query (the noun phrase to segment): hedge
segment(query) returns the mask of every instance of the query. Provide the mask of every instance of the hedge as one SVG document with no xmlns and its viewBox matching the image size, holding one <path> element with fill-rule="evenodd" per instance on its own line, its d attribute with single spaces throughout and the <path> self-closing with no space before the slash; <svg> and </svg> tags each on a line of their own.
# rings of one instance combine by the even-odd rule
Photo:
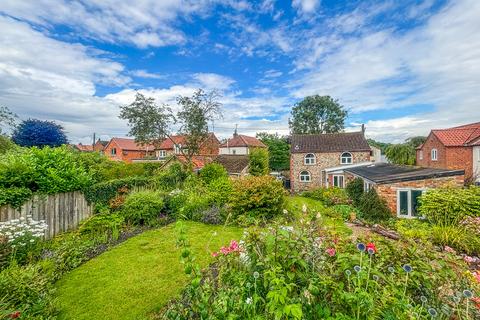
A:
<svg viewBox="0 0 480 320">
<path fill-rule="evenodd" d="M 89 203 L 106 204 L 117 195 L 118 191 L 123 188 L 128 189 L 124 191 L 130 190 L 135 187 L 147 186 L 151 182 L 151 178 L 143 177 L 129 177 L 127 178 L 110 180 L 105 182 L 98 183 L 83 191 L 87 202 Z"/>
</svg>

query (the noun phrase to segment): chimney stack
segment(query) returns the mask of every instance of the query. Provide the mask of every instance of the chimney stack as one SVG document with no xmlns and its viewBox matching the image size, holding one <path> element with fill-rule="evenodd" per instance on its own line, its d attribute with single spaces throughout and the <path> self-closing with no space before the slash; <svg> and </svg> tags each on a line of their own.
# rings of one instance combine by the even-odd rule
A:
<svg viewBox="0 0 480 320">
<path fill-rule="evenodd" d="M 365 131 L 366 129 L 364 124 L 362 124 L 361 127 L 362 133 L 365 134 Z"/>
</svg>

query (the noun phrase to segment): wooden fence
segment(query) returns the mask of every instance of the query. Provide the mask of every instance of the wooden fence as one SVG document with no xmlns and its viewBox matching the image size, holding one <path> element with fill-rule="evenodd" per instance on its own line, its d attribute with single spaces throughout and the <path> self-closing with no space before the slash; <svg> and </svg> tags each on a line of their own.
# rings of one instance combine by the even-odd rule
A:
<svg viewBox="0 0 480 320">
<path fill-rule="evenodd" d="M 46 238 L 50 238 L 58 234 L 68 230 L 77 228 L 81 221 L 91 216 L 93 212 L 93 208 L 89 206 L 82 193 L 78 192 L 60 193 L 54 195 L 40 196 L 35 196 L 24 204 L 19 209 L 15 209 L 10 206 L 4 206 L 0 207 L 0 222 L 8 221 L 14 219 L 31 215 L 34 220 L 44 220 L 48 226 L 46 233 Z"/>
</svg>

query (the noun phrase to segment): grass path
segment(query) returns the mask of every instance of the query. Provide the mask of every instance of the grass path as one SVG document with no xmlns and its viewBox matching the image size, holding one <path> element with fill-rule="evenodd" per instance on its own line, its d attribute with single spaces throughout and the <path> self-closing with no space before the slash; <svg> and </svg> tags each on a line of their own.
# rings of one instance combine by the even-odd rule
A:
<svg viewBox="0 0 480 320">
<path fill-rule="evenodd" d="M 187 282 L 182 265 L 179 260 L 179 250 L 175 247 L 176 235 L 174 224 L 162 228 L 150 231 L 130 239 L 96 258 L 89 261 L 65 276 L 57 284 L 57 293 L 61 310 L 60 319 L 78 320 L 85 319 L 147 319 L 150 313 L 159 309 L 172 298 L 178 295 Z M 185 222 L 189 241 L 197 260 L 202 266 L 206 266 L 211 259 L 210 253 L 217 250 L 223 245 L 229 243 L 231 239 L 240 239 L 243 229 L 231 227 L 214 226 L 191 222 Z"/>
</svg>

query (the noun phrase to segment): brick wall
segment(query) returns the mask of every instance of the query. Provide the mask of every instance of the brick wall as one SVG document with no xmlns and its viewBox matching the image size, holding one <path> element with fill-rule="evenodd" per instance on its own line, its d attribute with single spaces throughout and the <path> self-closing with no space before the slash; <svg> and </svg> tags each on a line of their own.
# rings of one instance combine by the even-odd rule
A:
<svg viewBox="0 0 480 320">
<path fill-rule="evenodd" d="M 445 187 L 449 186 L 454 187 L 462 187 L 464 184 L 464 178 L 463 174 L 458 176 L 446 177 L 435 178 L 413 181 L 399 182 L 388 184 L 377 185 L 376 188 L 378 194 L 386 200 L 389 207 L 394 215 L 398 214 L 397 213 L 397 190 L 403 188 L 413 188 L 424 189 Z"/>
<path fill-rule="evenodd" d="M 146 151 L 134 150 L 123 150 L 114 142 L 112 142 L 105 148 L 104 153 L 109 159 L 117 161 L 124 161 L 128 163 L 131 163 L 133 159 L 140 159 L 145 158 L 146 154 Z M 114 156 L 112 153 L 112 149 L 116 147 L 116 153 Z M 148 156 L 154 156 L 154 152 L 150 152 L 149 151 Z"/>
<path fill-rule="evenodd" d="M 473 147 L 446 147 L 446 168 L 451 169 L 461 169 L 465 170 L 465 179 L 470 179 L 473 174 Z"/>
<path fill-rule="evenodd" d="M 430 134 L 427 138 L 426 142 L 423 144 L 422 148 L 416 151 L 416 166 L 426 167 L 441 168 L 446 168 L 446 154 L 444 145 L 440 141 L 434 134 Z M 431 149 L 437 149 L 437 161 L 431 160 Z M 423 151 L 423 159 L 420 159 L 420 151 Z"/>
<path fill-rule="evenodd" d="M 340 159 L 342 152 L 335 153 L 313 153 L 316 157 L 316 164 L 312 165 L 304 165 L 304 158 L 307 153 L 292 153 L 290 159 L 290 173 L 291 187 L 292 191 L 297 192 L 317 188 L 322 186 L 322 183 L 325 184 L 324 177 L 322 177 L 322 170 L 333 167 L 340 166 L 341 164 L 341 159 Z M 353 158 L 351 163 L 370 162 L 370 152 L 351 152 Z M 304 182 L 300 182 L 300 172 L 305 171 L 310 172 L 311 182 L 308 183 Z"/>
</svg>

